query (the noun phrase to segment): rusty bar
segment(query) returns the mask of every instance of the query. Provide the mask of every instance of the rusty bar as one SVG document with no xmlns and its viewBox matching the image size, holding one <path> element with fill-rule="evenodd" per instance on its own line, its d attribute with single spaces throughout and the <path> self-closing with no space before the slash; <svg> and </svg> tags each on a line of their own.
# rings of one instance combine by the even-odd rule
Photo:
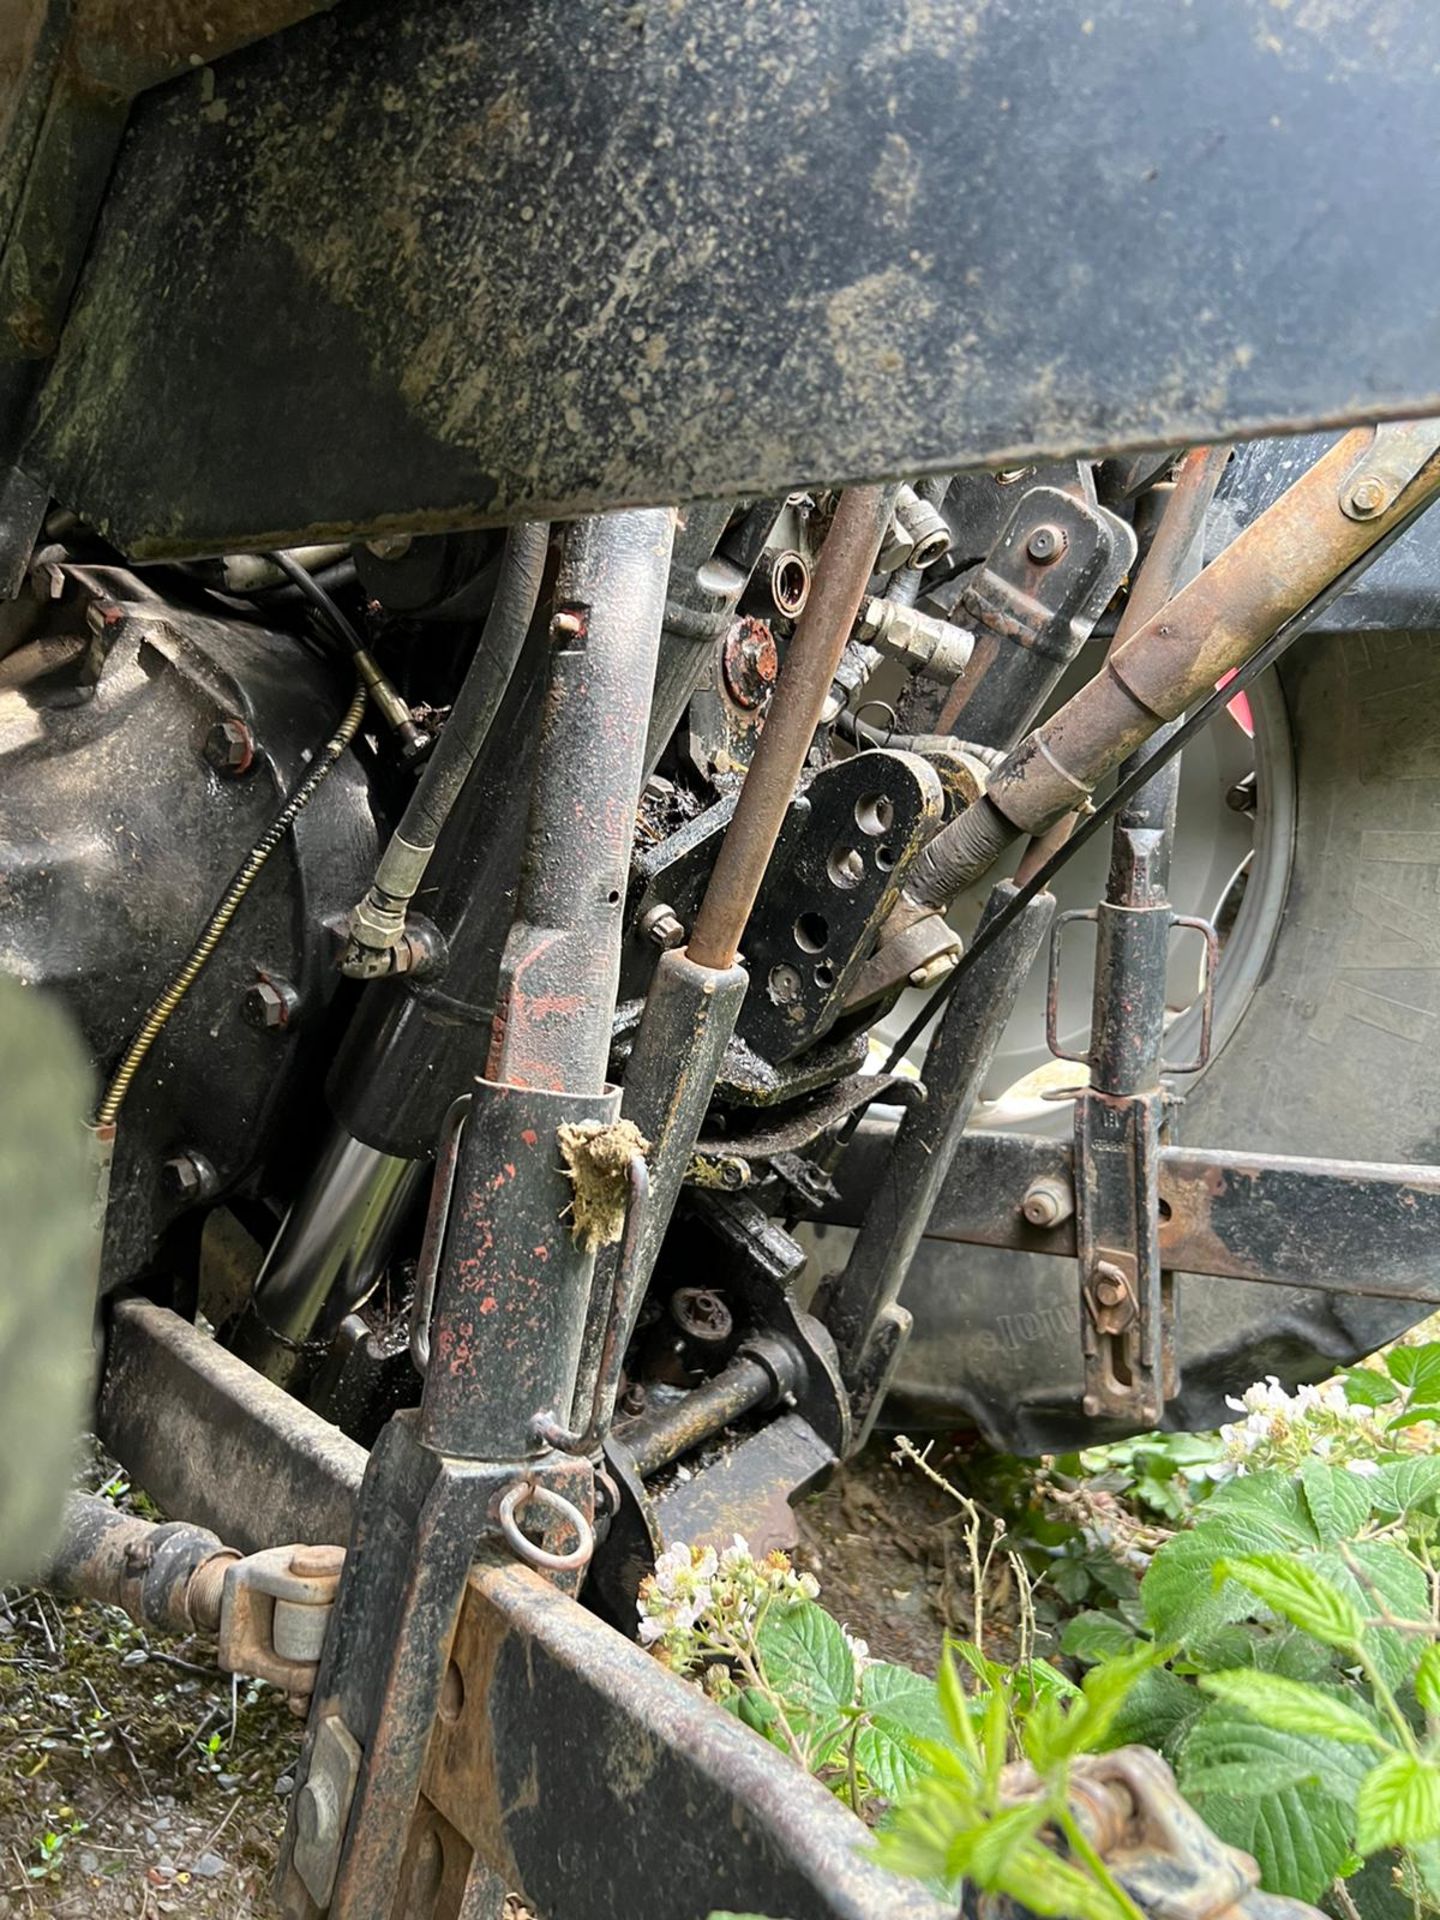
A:
<svg viewBox="0 0 1440 1920">
<path fill-rule="evenodd" d="M 1349 477 L 1373 450 L 1383 429 L 1367 428 L 1346 435 L 1229 545 L 1203 572 L 1111 654 L 1101 672 L 1020 744 L 991 777 L 986 797 L 939 833 L 909 873 L 899 918 L 907 922 L 926 910 L 939 911 L 986 870 L 1019 832 L 1039 834 L 1086 799 L 1098 781 L 1230 672 L 1243 666 L 1270 637 L 1316 602 L 1346 569 L 1360 561 L 1440 490 L 1440 456 L 1432 452 L 1379 512 L 1360 518 L 1341 505 Z"/>
<path fill-rule="evenodd" d="M 790 645 L 767 719 L 692 930 L 688 951 L 692 962 L 718 970 L 733 966 L 747 922 L 858 611 L 890 519 L 896 489 L 871 485 L 844 491 L 819 556 L 809 598 Z"/>
<path fill-rule="evenodd" d="M 620 1253 L 618 1244 L 601 1250 L 596 1260 L 586 1351 L 580 1368 L 572 1418 L 577 1429 L 586 1425 L 590 1415 L 602 1348 L 607 1338 L 625 1348 L 676 1204 L 748 984 L 747 972 L 737 966 L 721 969 L 697 964 L 684 948 L 662 953 L 654 972 L 624 1077 L 621 1112 L 649 1142 L 650 1189 L 629 1278 L 631 1302 L 622 1327 L 606 1327 Z M 603 1437 L 613 1416 L 616 1381 L 611 1382 L 594 1408 L 599 1436 Z"/>
<path fill-rule="evenodd" d="M 844 1379 L 856 1406 L 861 1440 L 876 1411 L 909 1321 L 898 1321 L 897 1299 L 1024 981 L 1049 928 L 1054 908 L 1053 896 L 1043 892 L 1030 902 L 972 970 L 950 1001 L 924 1061 L 928 1098 L 905 1113 L 889 1159 L 871 1192 L 859 1234 L 830 1295 L 824 1317 L 839 1346 Z M 1014 887 L 1004 881 L 991 892 L 980 926 L 998 917 L 1017 896 Z"/>
<path fill-rule="evenodd" d="M 616 514 L 578 522 L 566 530 L 550 629 L 552 642 L 520 894 L 504 953 L 487 1079 L 591 1095 L 605 1082 L 620 958 L 622 916 L 674 530 L 674 513 L 664 510 Z"/>
<path fill-rule="evenodd" d="M 788 1916 L 793 1920 L 941 1920 L 953 1912 L 914 1883 L 894 1880 L 867 1859 L 865 1829 L 827 1789 L 587 1610 L 525 1569 L 494 1566 L 471 1577 L 453 1647 L 450 1710 L 439 1720 L 426 1764 L 424 1792 L 462 1853 L 469 1850 L 539 1912 L 555 1920 L 612 1920 L 619 1914 L 644 1913 L 648 1920 L 690 1920 L 715 1908 Z M 448 1905 L 424 1910 L 449 1920 L 474 1910 Z"/>
<path fill-rule="evenodd" d="M 1432 1166 L 1338 1161 L 1168 1147 L 1160 1154 L 1161 1256 L 1167 1268 L 1352 1296 L 1440 1304 L 1435 1278 L 1435 1247 L 1440 1234 L 1440 1170 Z"/>
<path fill-rule="evenodd" d="M 166 1513 L 207 1525 L 245 1553 L 297 1540 L 345 1545 L 367 1457 L 364 1449 L 176 1314 L 143 1299 L 116 1303 L 112 1312 L 95 1430 L 105 1446 Z"/>
<path fill-rule="evenodd" d="M 774 1403 L 799 1383 L 799 1362 L 778 1340 L 765 1342 L 770 1364 L 765 1364 L 746 1348 L 719 1373 L 684 1396 L 680 1401 L 646 1414 L 616 1430 L 616 1439 L 624 1446 L 638 1475 L 649 1478 L 744 1415 Z"/>
</svg>

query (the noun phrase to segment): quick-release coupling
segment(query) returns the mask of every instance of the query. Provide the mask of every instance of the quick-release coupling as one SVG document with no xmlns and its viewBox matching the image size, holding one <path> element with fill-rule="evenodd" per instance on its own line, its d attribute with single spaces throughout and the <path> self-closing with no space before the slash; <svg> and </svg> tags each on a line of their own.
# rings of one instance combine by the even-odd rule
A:
<svg viewBox="0 0 1440 1920">
<path fill-rule="evenodd" d="M 972 631 L 925 614 L 899 602 L 873 595 L 864 602 L 854 632 L 855 639 L 903 662 L 910 670 L 949 684 L 959 677 L 967 666 L 976 643 Z"/>
</svg>

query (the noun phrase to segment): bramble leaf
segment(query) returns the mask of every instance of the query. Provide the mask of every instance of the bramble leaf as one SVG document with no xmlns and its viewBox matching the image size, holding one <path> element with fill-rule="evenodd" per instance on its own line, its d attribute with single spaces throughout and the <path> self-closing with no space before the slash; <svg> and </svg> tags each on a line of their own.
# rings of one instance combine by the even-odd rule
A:
<svg viewBox="0 0 1440 1920">
<path fill-rule="evenodd" d="M 1110 1656 L 1127 1652 L 1136 1644 L 1137 1635 L 1114 1613 L 1087 1610 L 1072 1617 L 1065 1627 L 1061 1639 L 1061 1648 L 1066 1655 L 1091 1664 Z"/>
<path fill-rule="evenodd" d="M 1386 1356 L 1386 1367 L 1391 1377 L 1409 1390 L 1412 1404 L 1421 1401 L 1432 1403 L 1440 1398 L 1440 1342 L 1428 1342 L 1419 1345 L 1394 1347 Z"/>
<path fill-rule="evenodd" d="M 1351 1600 L 1312 1566 L 1291 1555 L 1268 1553 L 1218 1561 L 1215 1568 L 1215 1580 L 1232 1579 L 1248 1590 L 1265 1605 L 1324 1643 L 1341 1649 L 1359 1645 L 1364 1632 L 1363 1618 Z"/>
<path fill-rule="evenodd" d="M 836 1712 L 853 1706 L 855 1681 L 853 1657 L 840 1626 L 823 1608 L 809 1601 L 798 1605 L 769 1611 L 759 1627 L 758 1646 L 766 1678 L 789 1710 L 799 1712 L 818 1722 L 828 1722 Z"/>
<path fill-rule="evenodd" d="M 1387 1464 L 1365 1482 L 1372 1509 L 1382 1515 L 1398 1517 L 1417 1510 L 1433 1510 L 1433 1504 L 1440 1491 L 1440 1456 L 1418 1455 L 1411 1458 Z"/>
<path fill-rule="evenodd" d="M 1366 1366 L 1346 1367 L 1341 1374 L 1348 1403 L 1373 1408 L 1393 1403 L 1400 1397 L 1393 1380 L 1377 1370 Z"/>
<path fill-rule="evenodd" d="M 1193 1797 L 1203 1817 L 1219 1837 L 1257 1857 L 1265 1890 L 1316 1902 L 1352 1851 L 1355 1795 L 1368 1766 L 1368 1754 L 1359 1747 L 1278 1731 L 1213 1700 L 1193 1725 L 1180 1750 L 1177 1771 L 1181 1792 Z M 1206 1790 L 1205 1779 L 1223 1767 L 1264 1763 L 1300 1770 L 1305 1782 L 1257 1794 Z"/>
<path fill-rule="evenodd" d="M 1354 1538 L 1367 1520 L 1373 1505 L 1369 1481 L 1343 1468 L 1336 1468 L 1318 1460 L 1308 1460 L 1300 1468 L 1300 1477 L 1306 1502 L 1322 1542 L 1327 1545 Z"/>
<path fill-rule="evenodd" d="M 868 1718 L 856 1738 L 856 1762 L 879 1794 L 892 1801 L 910 1789 L 918 1778 L 932 1770 L 923 1743 L 943 1741 L 946 1730 L 935 1683 L 903 1667 L 878 1662 L 866 1668 L 861 1677 L 861 1704 Z"/>
<path fill-rule="evenodd" d="M 1440 1644 L 1431 1641 L 1422 1651 L 1417 1667 L 1414 1682 L 1416 1696 L 1422 1708 L 1429 1714 L 1440 1714 Z"/>
<path fill-rule="evenodd" d="M 1340 1742 L 1388 1750 L 1389 1744 L 1365 1715 L 1320 1688 L 1253 1669 L 1244 1669 L 1201 1676 L 1198 1684 L 1204 1692 L 1248 1714 L 1262 1724 L 1277 1731 L 1332 1739 Z"/>
<path fill-rule="evenodd" d="M 1395 1751 L 1367 1774 L 1358 1791 L 1356 1810 L 1356 1843 L 1361 1853 L 1368 1854 L 1389 1846 L 1417 1845 L 1440 1837 L 1440 1766 L 1417 1756 Z"/>
</svg>

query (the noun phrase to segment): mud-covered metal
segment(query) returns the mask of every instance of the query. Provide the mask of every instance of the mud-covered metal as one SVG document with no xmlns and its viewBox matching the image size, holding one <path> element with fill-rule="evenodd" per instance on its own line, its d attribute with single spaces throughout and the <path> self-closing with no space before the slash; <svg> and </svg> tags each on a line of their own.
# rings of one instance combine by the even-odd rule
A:
<svg viewBox="0 0 1440 1920">
<path fill-rule="evenodd" d="M 984 564 L 941 590 L 941 601 L 951 618 L 975 630 L 975 647 L 968 666 L 942 704 L 937 729 L 990 746 L 1008 746 L 1030 722 L 1088 636 L 1134 560 L 1137 543 L 1131 525 L 1096 501 L 1092 473 L 1082 466 L 1083 486 L 1074 490 L 1039 484 L 1023 489 Z"/>
<path fill-rule="evenodd" d="M 677 498 L 779 492 L 796 483 L 1163 443 L 1440 407 L 1431 319 L 1439 161 L 1432 145 L 1440 19 L 1420 0 L 1378 20 L 1359 4 L 1278 13 L 1266 0 L 1136 9 L 1125 0 L 1054 0 L 1043 26 L 1022 0 L 943 0 L 918 18 L 898 0 L 845 0 L 798 15 L 789 6 L 605 9 L 532 0 L 480 18 L 461 0 L 409 10 L 354 0 L 140 100 L 26 458 L 60 496 L 145 552 L 209 551 L 325 529 L 424 527 Z"/>
<path fill-rule="evenodd" d="M 423 1792 L 441 1819 L 441 1852 L 446 1865 L 458 1854 L 462 1887 L 475 1856 L 509 1888 L 554 1920 L 613 1920 L 617 1913 L 642 1911 L 658 1920 L 687 1920 L 714 1907 L 790 1916 L 792 1920 L 938 1920 L 948 1912 L 912 1883 L 896 1882 L 866 1859 L 863 1828 L 826 1790 L 620 1635 L 523 1568 L 496 1568 L 476 1573 L 467 1592 L 451 1655 L 455 1679 L 427 1758 Z M 432 1910 L 446 1920 L 462 1911 L 455 1893 Z"/>
<path fill-rule="evenodd" d="M 0 778 L 4 778 L 3 937 L 6 970 L 63 1002 L 95 1060 L 110 1070 L 193 944 L 209 913 L 342 712 L 352 684 L 288 635 L 169 603 L 128 572 L 55 567 L 48 583 L 59 596 L 15 605 L 0 661 Z M 374 803 L 357 757 L 346 753 L 284 841 L 132 1085 L 115 1145 L 102 1275 L 108 1289 L 171 1263 L 155 1252 L 199 1231 L 197 1200 L 255 1192 L 300 1088 L 320 1067 L 335 1036 L 336 987 L 323 922 L 375 858 Z M 284 978 L 297 997 L 284 1027 L 255 1028 L 245 1013 L 248 992 L 269 977 Z M 234 766 L 208 748 L 227 727 L 250 744 Z M 211 1171 L 193 1184 L 161 1175 L 166 1161 L 188 1158 Z"/>
<path fill-rule="evenodd" d="M 158 1523 L 122 1511 L 98 1496 L 72 1494 L 66 1503 L 60 1539 L 38 1582 L 51 1590 L 120 1607 L 138 1621 L 171 1632 L 214 1631 L 218 1628 L 225 1569 L 241 1557 L 207 1529 L 182 1521 Z"/>
<path fill-rule="evenodd" d="M 111 1309 L 95 1431 L 107 1448 L 166 1511 L 211 1526 L 227 1542 L 247 1553 L 293 1540 L 344 1545 L 367 1458 L 362 1448 L 178 1315 L 148 1301 L 127 1298 Z"/>
<path fill-rule="evenodd" d="M 900 1124 L 889 1160 L 870 1194 L 859 1235 L 827 1301 L 824 1316 L 837 1341 L 862 1433 L 873 1420 L 899 1345 L 891 1332 L 909 1325 L 896 1301 L 1020 990 L 1045 936 L 1054 908 L 1053 896 L 1043 893 L 1030 903 L 952 998 L 926 1058 L 928 1100 L 910 1109 Z M 993 891 L 980 925 L 1005 909 L 1017 890 L 1004 882 Z"/>
</svg>

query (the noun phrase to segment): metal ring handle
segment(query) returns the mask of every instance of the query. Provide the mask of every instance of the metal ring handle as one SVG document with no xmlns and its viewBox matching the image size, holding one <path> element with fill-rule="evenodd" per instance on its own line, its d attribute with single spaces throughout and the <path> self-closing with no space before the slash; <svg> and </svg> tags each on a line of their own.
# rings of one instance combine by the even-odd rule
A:
<svg viewBox="0 0 1440 1920">
<path fill-rule="evenodd" d="M 537 1569 L 556 1572 L 576 1571 L 587 1566 L 593 1554 L 595 1543 L 593 1529 L 585 1516 L 574 1504 L 552 1489 L 526 1479 L 513 1484 L 502 1497 L 498 1509 L 498 1521 L 502 1534 L 516 1556 Z M 532 1541 L 521 1530 L 515 1515 L 520 1507 L 533 1501 L 553 1513 L 571 1526 L 578 1536 L 577 1546 L 565 1555 L 552 1553 Z"/>
<path fill-rule="evenodd" d="M 1162 1072 L 1175 1074 L 1188 1074 L 1202 1071 L 1209 1063 L 1212 1051 L 1215 984 L 1220 962 L 1220 949 L 1217 931 L 1211 923 L 1201 918 L 1190 916 L 1173 916 L 1172 927 L 1192 930 L 1201 934 L 1205 945 L 1205 970 L 1201 998 L 1201 1028 L 1196 1058 L 1188 1063 L 1162 1062 Z"/>
<path fill-rule="evenodd" d="M 1058 1033 L 1061 945 L 1063 930 L 1067 924 L 1079 921 L 1096 922 L 1098 910 L 1091 908 L 1065 911 L 1056 915 L 1051 930 L 1046 1000 L 1046 1038 L 1049 1051 L 1058 1060 L 1089 1067 L 1089 1055 L 1069 1052 L 1061 1046 Z"/>
</svg>

